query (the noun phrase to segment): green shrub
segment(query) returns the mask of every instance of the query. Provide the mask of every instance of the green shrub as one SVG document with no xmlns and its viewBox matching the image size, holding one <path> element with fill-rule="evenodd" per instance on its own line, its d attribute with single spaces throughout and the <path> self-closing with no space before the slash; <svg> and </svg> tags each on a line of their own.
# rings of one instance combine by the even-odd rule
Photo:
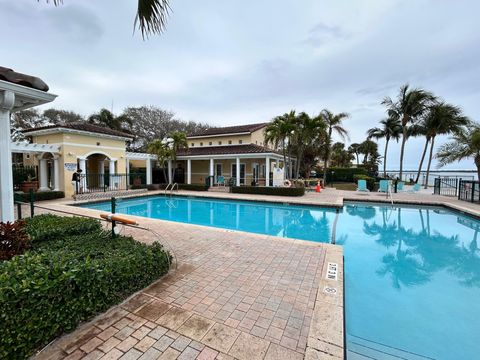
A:
<svg viewBox="0 0 480 360">
<path fill-rule="evenodd" d="M 142 244 L 128 237 L 111 238 L 108 232 L 99 230 L 91 233 L 59 237 L 55 240 L 34 244 L 33 250 L 4 262 L 0 262 L 0 346 L 0 358 L 17 359 L 25 359 L 37 349 L 45 345 L 57 336 L 74 329 L 82 322 L 118 303 L 133 293 L 147 286 L 168 271 L 170 257 L 157 242 L 152 245 Z M 57 218 L 61 223 L 64 218 Z"/>
<path fill-rule="evenodd" d="M 33 193 L 34 201 L 39 201 L 56 199 L 65 197 L 65 195 L 63 191 L 39 191 Z M 26 202 L 30 202 L 30 193 L 16 192 L 14 196 L 15 200 L 17 201 Z"/>
<path fill-rule="evenodd" d="M 366 180 L 367 184 L 367 188 L 371 191 L 373 191 L 375 187 L 375 178 L 365 175 L 354 175 L 353 178 L 354 182 L 357 183 L 359 179 L 360 180 Z"/>
<path fill-rule="evenodd" d="M 201 191 L 208 191 L 208 186 L 204 184 L 178 184 L 178 189 L 180 190 Z M 149 188 L 149 190 L 159 190 L 157 189 L 163 190 L 169 185 L 167 184 L 156 184 Z"/>
<path fill-rule="evenodd" d="M 368 171 L 364 168 L 358 167 L 360 168 L 330 168 L 327 173 L 327 183 L 336 182 L 351 182 L 355 181 L 354 179 L 354 175 L 363 175 L 368 176 Z"/>
<path fill-rule="evenodd" d="M 100 222 L 100 221 L 88 218 L 76 217 L 61 217 L 49 214 L 45 214 L 26 219 L 27 227 L 27 233 L 31 236 L 32 241 L 37 242 L 48 240 L 56 240 L 70 235 L 96 233 L 100 232 L 102 228 Z"/>
<path fill-rule="evenodd" d="M 269 195 L 288 196 L 303 196 L 305 193 L 305 187 L 265 187 L 243 186 L 233 186 L 230 188 L 232 193 L 255 194 Z"/>
</svg>

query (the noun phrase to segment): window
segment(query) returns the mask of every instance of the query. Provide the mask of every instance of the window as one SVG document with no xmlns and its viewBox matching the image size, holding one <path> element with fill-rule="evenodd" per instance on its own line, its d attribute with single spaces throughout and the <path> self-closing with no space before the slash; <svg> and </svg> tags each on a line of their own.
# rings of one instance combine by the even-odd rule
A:
<svg viewBox="0 0 480 360">
<path fill-rule="evenodd" d="M 232 140 L 230 140 L 229 139 L 228 144 L 232 144 Z"/>
<path fill-rule="evenodd" d="M 222 141 L 220 141 L 219 140 L 218 145 L 222 145 Z"/>
<path fill-rule="evenodd" d="M 194 143 L 191 143 L 191 147 L 194 147 Z"/>
<path fill-rule="evenodd" d="M 242 144 L 244 142 L 241 140 L 239 140 L 239 144 Z"/>
<path fill-rule="evenodd" d="M 212 145 L 212 142 L 210 140 L 209 145 Z"/>
<path fill-rule="evenodd" d="M 200 146 L 203 146 L 203 142 L 200 142 Z"/>
</svg>

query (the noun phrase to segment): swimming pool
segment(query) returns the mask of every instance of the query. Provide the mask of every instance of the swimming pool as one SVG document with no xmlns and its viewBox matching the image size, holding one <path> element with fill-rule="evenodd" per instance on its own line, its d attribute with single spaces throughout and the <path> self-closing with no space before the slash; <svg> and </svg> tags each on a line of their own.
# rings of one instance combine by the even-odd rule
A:
<svg viewBox="0 0 480 360">
<path fill-rule="evenodd" d="M 180 197 L 151 197 L 142 199 L 121 200 L 117 206 L 117 212 L 121 213 L 196 224 L 329 243 L 335 234 L 336 243 L 344 247 L 345 265 L 345 295 L 346 335 L 348 359 L 479 359 L 480 349 L 480 253 L 477 240 L 480 221 L 442 208 L 375 205 L 362 203 L 348 204 L 337 214 L 336 209 L 303 206 Z M 91 208 L 108 211 L 111 205 L 107 202 L 82 205 Z"/>
</svg>

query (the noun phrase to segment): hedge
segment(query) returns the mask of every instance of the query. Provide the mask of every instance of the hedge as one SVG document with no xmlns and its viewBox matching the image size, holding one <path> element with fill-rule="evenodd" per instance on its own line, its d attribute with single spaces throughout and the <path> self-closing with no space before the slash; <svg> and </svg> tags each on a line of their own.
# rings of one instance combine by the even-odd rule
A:
<svg viewBox="0 0 480 360">
<path fill-rule="evenodd" d="M 267 187 L 245 186 L 234 186 L 230 188 L 232 193 L 255 194 L 269 195 L 288 196 L 303 196 L 305 193 L 305 187 Z"/>
<path fill-rule="evenodd" d="M 40 237 L 43 241 L 34 241 L 32 250 L 21 256 L 16 256 L 8 261 L 0 262 L 0 352 L 0 358 L 17 359 L 25 359 L 59 335 L 75 329 L 81 322 L 85 321 L 115 305 L 133 293 L 147 286 L 169 270 L 169 254 L 165 252 L 160 244 L 146 245 L 127 237 L 110 238 L 110 233 L 99 229 L 97 220 L 89 220 L 77 226 L 77 232 L 67 231 L 68 226 L 72 226 L 72 218 L 55 217 L 57 224 L 65 232 L 57 231 L 48 236 L 53 220 L 50 216 L 33 218 L 27 230 L 31 231 L 34 224 L 43 227 L 42 222 L 46 224 L 43 233 Z M 82 232 L 84 228 L 91 229 L 86 233 Z M 40 230 L 32 235 L 39 237 Z"/>
<path fill-rule="evenodd" d="M 38 191 L 33 193 L 34 201 L 39 201 L 56 199 L 65 197 L 65 195 L 63 191 Z M 16 201 L 26 202 L 30 202 L 30 193 L 19 192 L 15 192 L 14 197 Z"/>
<path fill-rule="evenodd" d="M 368 176 L 368 171 L 364 168 L 358 167 L 360 168 L 330 168 L 327 174 L 327 183 L 336 182 L 336 181 L 341 182 L 354 182 L 354 175 L 363 175 Z"/>
<path fill-rule="evenodd" d="M 202 184 L 178 184 L 178 189 L 181 190 L 202 191 L 208 191 L 209 186 Z M 152 184 L 147 186 L 149 190 L 164 190 L 168 184 Z"/>
<path fill-rule="evenodd" d="M 367 188 L 371 191 L 373 191 L 375 187 L 375 178 L 369 176 L 363 175 L 354 175 L 353 178 L 354 182 L 358 182 L 358 180 L 366 180 L 367 184 Z"/>
</svg>

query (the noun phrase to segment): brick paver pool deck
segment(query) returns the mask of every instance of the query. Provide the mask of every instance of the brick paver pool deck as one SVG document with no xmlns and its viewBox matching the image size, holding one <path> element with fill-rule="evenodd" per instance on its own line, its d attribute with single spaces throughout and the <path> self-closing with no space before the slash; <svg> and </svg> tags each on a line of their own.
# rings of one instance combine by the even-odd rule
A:
<svg viewBox="0 0 480 360">
<path fill-rule="evenodd" d="M 175 255 L 178 268 L 134 296 L 71 333 L 60 338 L 37 355 L 36 359 L 200 359 L 343 359 L 343 260 L 342 249 L 334 245 L 324 244 L 151 219 L 137 218 L 141 225 L 162 235 L 160 242 L 168 245 Z M 250 200 L 259 200 L 334 206 L 342 206 L 345 197 L 351 200 L 386 201 L 382 195 L 328 190 L 320 194 L 311 193 L 301 198 L 293 198 L 214 193 L 213 196 Z M 401 202 L 443 204 L 478 215 L 478 206 L 443 197 L 426 194 L 394 194 Z M 124 232 L 130 234 L 140 241 L 149 243 L 158 239 L 151 233 L 137 229 L 124 228 Z M 328 262 L 336 262 L 339 267 L 338 280 L 326 280 Z M 48 207 L 59 210 L 72 210 L 65 200 L 43 203 Z M 99 216 L 99 211 L 75 207 L 76 214 Z M 187 192 L 199 196 L 211 196 L 212 194 Z M 337 290 L 332 295 L 327 289 Z"/>
</svg>

